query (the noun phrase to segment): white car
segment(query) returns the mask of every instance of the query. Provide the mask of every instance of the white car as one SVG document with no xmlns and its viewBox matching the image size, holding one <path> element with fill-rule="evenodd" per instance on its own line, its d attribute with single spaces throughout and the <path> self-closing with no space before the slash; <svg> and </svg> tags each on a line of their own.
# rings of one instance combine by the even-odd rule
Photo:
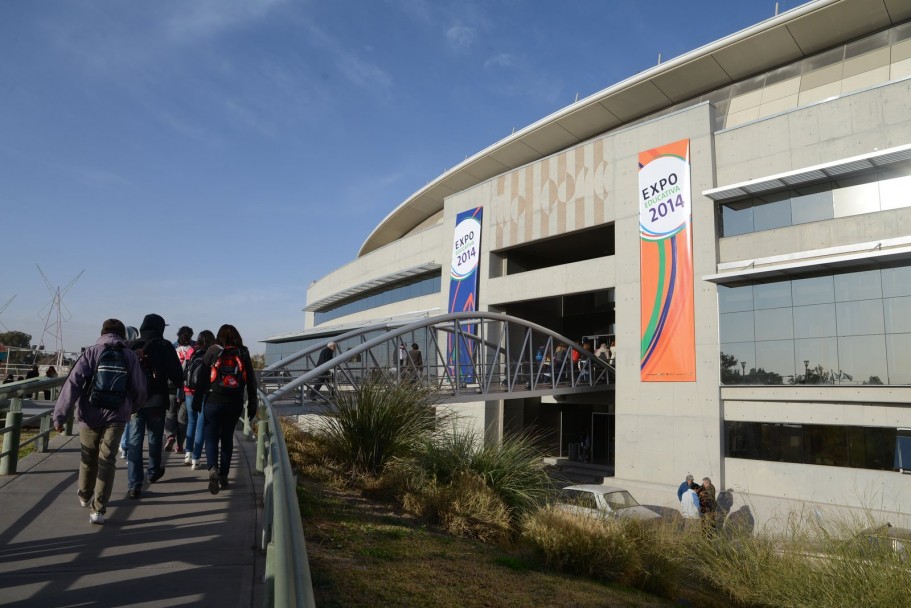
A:
<svg viewBox="0 0 911 608">
<path fill-rule="evenodd" d="M 593 484 L 569 485 L 560 491 L 557 508 L 587 516 L 604 517 L 616 517 L 646 520 L 661 518 L 659 514 L 639 504 L 628 491 L 622 488 L 610 486 Z"/>
</svg>

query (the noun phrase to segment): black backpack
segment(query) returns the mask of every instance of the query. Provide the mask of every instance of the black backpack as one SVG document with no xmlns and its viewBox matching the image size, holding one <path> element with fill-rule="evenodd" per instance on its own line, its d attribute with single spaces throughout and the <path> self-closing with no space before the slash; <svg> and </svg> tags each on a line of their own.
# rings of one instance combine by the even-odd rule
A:
<svg viewBox="0 0 911 608">
<path fill-rule="evenodd" d="M 189 361 L 188 359 L 185 366 L 184 383 L 185 387 L 192 390 L 196 393 L 203 393 L 208 391 L 210 383 L 210 371 L 208 367 L 204 362 L 205 350 L 198 348 L 193 351 Z"/>
<path fill-rule="evenodd" d="M 159 375 L 154 363 L 148 352 L 149 347 L 151 346 L 155 339 L 147 341 L 145 340 L 137 340 L 131 343 L 130 347 L 137 356 L 142 370 L 146 378 L 148 394 L 153 393 L 153 387 L 157 386 L 159 382 Z"/>
<path fill-rule="evenodd" d="M 211 382 L 211 391 L 228 395 L 242 394 L 247 382 L 247 373 L 239 349 L 235 347 L 226 347 L 221 352 L 211 368 L 210 378 Z"/>
<path fill-rule="evenodd" d="M 89 386 L 89 395 L 88 400 L 91 405 L 106 410 L 119 410 L 126 399 L 129 375 L 129 367 L 124 353 L 122 343 L 112 345 L 106 345 L 100 356 Z"/>
</svg>

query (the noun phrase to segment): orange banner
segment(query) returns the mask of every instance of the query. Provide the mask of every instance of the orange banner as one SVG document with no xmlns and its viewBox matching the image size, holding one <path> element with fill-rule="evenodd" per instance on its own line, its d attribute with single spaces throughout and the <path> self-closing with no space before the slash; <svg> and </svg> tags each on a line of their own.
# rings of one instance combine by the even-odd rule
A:
<svg viewBox="0 0 911 608">
<path fill-rule="evenodd" d="M 639 160 L 641 341 L 640 346 L 640 379 L 645 382 L 666 382 L 695 381 L 695 340 L 694 279 L 691 236 L 692 202 L 690 186 L 689 140 L 685 139 L 640 153 Z"/>
</svg>

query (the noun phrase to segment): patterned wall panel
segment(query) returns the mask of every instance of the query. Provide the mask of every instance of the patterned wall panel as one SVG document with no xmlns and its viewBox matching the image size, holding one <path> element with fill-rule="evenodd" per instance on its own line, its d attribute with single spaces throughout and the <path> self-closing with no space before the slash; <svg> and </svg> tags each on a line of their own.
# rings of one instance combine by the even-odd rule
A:
<svg viewBox="0 0 911 608">
<path fill-rule="evenodd" d="M 605 139 L 601 138 L 555 155 L 495 178 L 492 205 L 493 251 L 540 239 L 608 222 L 608 185 L 609 169 Z"/>
</svg>

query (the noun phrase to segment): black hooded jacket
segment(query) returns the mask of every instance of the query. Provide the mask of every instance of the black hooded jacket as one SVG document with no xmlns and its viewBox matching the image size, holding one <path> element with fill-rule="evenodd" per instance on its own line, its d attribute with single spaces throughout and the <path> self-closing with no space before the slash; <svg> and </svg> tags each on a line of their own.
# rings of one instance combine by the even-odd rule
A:
<svg viewBox="0 0 911 608">
<path fill-rule="evenodd" d="M 155 376 L 148 386 L 148 397 L 143 407 L 169 407 L 169 395 L 174 391 L 172 387 L 183 388 L 183 371 L 176 350 L 170 341 L 163 338 L 165 324 L 164 318 L 156 314 L 147 314 L 140 327 L 140 338 L 132 342 L 129 346 L 135 350 L 141 347 L 148 358 Z"/>
</svg>

